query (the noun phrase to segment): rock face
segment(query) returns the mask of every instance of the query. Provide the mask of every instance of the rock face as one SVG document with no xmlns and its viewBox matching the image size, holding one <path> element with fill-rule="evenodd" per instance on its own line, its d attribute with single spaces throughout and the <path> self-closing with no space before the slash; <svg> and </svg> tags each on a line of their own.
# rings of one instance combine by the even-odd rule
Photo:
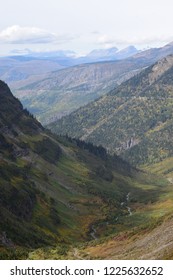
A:
<svg viewBox="0 0 173 280">
<path fill-rule="evenodd" d="M 139 143 L 139 141 L 133 137 L 131 137 L 126 143 L 126 149 L 130 149 L 131 148 Z"/>
<path fill-rule="evenodd" d="M 0 242 L 3 246 L 8 247 L 9 247 L 13 248 L 14 246 L 13 242 L 7 237 L 6 232 L 2 232 L 2 234 L 0 234 Z"/>
</svg>

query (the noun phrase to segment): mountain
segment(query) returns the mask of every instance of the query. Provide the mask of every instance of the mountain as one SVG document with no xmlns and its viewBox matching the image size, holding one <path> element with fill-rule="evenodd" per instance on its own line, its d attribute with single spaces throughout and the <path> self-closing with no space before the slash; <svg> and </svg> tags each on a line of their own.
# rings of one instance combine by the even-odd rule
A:
<svg viewBox="0 0 173 280">
<path fill-rule="evenodd" d="M 83 140 L 91 142 L 97 145 L 103 145 L 111 153 L 116 152 L 135 165 L 150 164 L 161 160 L 167 157 L 172 156 L 173 152 L 172 140 L 173 112 L 172 108 L 173 92 L 173 54 L 156 63 L 122 84 L 116 89 L 111 91 L 106 95 L 65 117 L 49 126 L 53 131 L 59 134 L 67 134 L 72 137 L 77 137 Z"/>
<path fill-rule="evenodd" d="M 74 58 L 78 55 L 73 51 L 69 50 L 58 50 L 56 51 L 39 52 L 31 52 L 27 55 L 29 56 L 37 58 L 54 58 L 54 59 L 56 58 L 57 60 L 61 58 Z"/>
<path fill-rule="evenodd" d="M 21 81 L 25 83 L 29 83 L 28 78 L 35 80 L 33 78 L 41 79 L 41 75 L 57 70 L 67 67 L 83 63 L 92 63 L 94 58 L 97 61 L 110 60 L 117 59 L 114 54 L 119 50 L 116 48 L 111 49 L 95 50 L 89 54 L 85 56 L 81 57 L 77 57 L 76 53 L 70 50 L 64 50 L 41 52 L 33 52 L 27 49 L 23 50 L 24 51 L 18 50 L 13 50 L 11 56 L 7 57 L 0 57 L 0 62 L 1 66 L 0 73 L 0 78 L 11 84 L 10 85 L 14 88 L 18 85 L 16 82 Z M 125 57 L 124 58 L 134 54 L 135 50 L 137 51 L 133 46 L 133 52 L 129 46 L 124 53 Z M 42 80 L 44 77 L 42 75 Z"/>
<path fill-rule="evenodd" d="M 14 83 L 9 85 L 13 88 L 14 94 L 20 99 L 24 106 L 38 118 L 43 124 L 47 124 L 66 115 L 84 105 L 100 97 L 116 87 L 124 81 L 130 78 L 141 71 L 141 70 L 155 62 L 160 58 L 173 53 L 173 46 L 171 44 L 162 48 L 151 49 L 137 54 L 129 58 L 121 60 L 95 63 L 77 65 L 75 66 L 49 73 L 42 79 L 33 82 L 30 80 L 26 82 L 18 83 L 14 88 Z M 118 54 L 123 56 L 123 52 Z"/>
<path fill-rule="evenodd" d="M 92 51 L 88 54 L 87 55 L 86 57 L 91 60 L 96 61 L 100 61 L 100 60 L 104 61 L 105 60 L 110 60 L 108 59 L 113 60 L 116 56 L 116 54 L 118 50 L 116 47 L 112 47 L 114 48 L 104 49 L 96 49 Z"/>
<path fill-rule="evenodd" d="M 28 49 L 23 50 L 13 50 L 11 56 L 5 57 L 0 57 L 0 63 L 1 67 L 0 72 L 0 79 L 6 82 L 14 89 L 22 86 L 29 83 L 44 79 L 50 73 L 57 70 L 66 68 L 76 64 L 76 54 L 72 51 L 62 51 L 64 50 L 45 52 L 33 52 Z"/>
<path fill-rule="evenodd" d="M 91 51 L 87 56 L 86 54 L 86 58 L 93 62 L 101 61 L 118 60 L 124 59 L 134 55 L 138 53 L 139 51 L 134 46 L 130 46 L 124 49 L 120 50 L 119 51 L 116 47 L 105 49 L 98 49 Z"/>
<path fill-rule="evenodd" d="M 138 50 L 133 46 L 129 46 L 124 49 L 122 49 L 118 51 L 116 56 L 118 60 L 119 58 L 119 60 L 122 59 L 123 59 L 136 55 L 136 54 L 142 52 Z"/>
<path fill-rule="evenodd" d="M 115 259 L 119 257 L 133 259 L 135 253 L 138 259 L 143 258 L 144 250 L 137 250 L 148 237 L 150 241 L 144 252 L 156 258 L 160 257 L 151 250 L 155 245 L 155 235 L 159 241 L 163 259 L 172 258 L 173 254 L 169 232 L 165 229 L 172 226 L 172 210 L 173 200 L 172 185 L 162 176 L 163 172 L 153 176 L 147 170 L 141 171 L 132 167 L 119 157 L 108 155 L 103 147 L 98 147 L 77 139 L 58 137 L 52 134 L 41 125 L 21 104 L 12 94 L 9 88 L 4 82 L 0 82 L 0 259 L 71 259 L 110 258 Z M 123 248 L 124 255 L 120 254 L 117 245 L 119 241 L 121 246 L 124 239 Z M 136 250 L 132 255 L 134 239 L 137 245 Z M 168 170 L 166 163 L 162 166 L 162 170 Z M 169 180 L 172 174 L 170 169 L 167 173 Z M 153 170 L 161 169 L 158 165 L 154 165 Z M 173 163 L 169 161 L 169 170 Z"/>
<path fill-rule="evenodd" d="M 18 83 L 21 87 L 21 85 L 27 81 L 27 82 L 36 81 L 44 78 L 45 76 L 46 75 L 52 71 L 65 68 L 66 66 L 64 62 L 64 64 L 58 61 L 54 61 L 51 59 L 38 58 L 21 56 L 13 56 L 9 57 L 6 57 L 0 58 L 0 66 L 1 64 L 0 76 L 1 80 L 3 80 L 9 83 L 14 88 L 18 87 Z"/>
<path fill-rule="evenodd" d="M 109 62 L 89 64 L 84 64 L 67 68 L 60 71 L 53 72 L 43 79 L 43 80 L 35 82 L 14 90 L 15 95 L 19 98 L 24 106 L 30 111 L 44 124 L 49 123 L 73 111 L 83 105 L 86 104 L 111 90 L 111 89 L 116 87 L 118 83 L 134 75 L 139 69 L 139 63 L 132 63 L 127 61 L 126 63 L 118 62 Z"/>
</svg>

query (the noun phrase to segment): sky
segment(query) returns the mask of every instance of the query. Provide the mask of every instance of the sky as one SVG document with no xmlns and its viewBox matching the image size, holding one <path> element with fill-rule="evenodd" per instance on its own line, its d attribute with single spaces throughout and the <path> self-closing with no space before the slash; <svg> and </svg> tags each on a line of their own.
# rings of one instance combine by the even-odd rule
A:
<svg viewBox="0 0 173 280">
<path fill-rule="evenodd" d="M 173 15 L 172 17 L 173 4 L 173 0 L 43 0 L 6 0 L 1 3 L 0 38 L 0 55 L 5 55 L 15 53 L 22 54 L 29 50 L 39 52 L 43 51 L 66 50 L 71 50 L 75 52 L 79 55 L 85 54 L 94 49 L 100 49 L 114 47 L 121 49 L 133 44 L 139 49 L 144 49 L 150 47 L 159 47 L 173 41 Z"/>
</svg>

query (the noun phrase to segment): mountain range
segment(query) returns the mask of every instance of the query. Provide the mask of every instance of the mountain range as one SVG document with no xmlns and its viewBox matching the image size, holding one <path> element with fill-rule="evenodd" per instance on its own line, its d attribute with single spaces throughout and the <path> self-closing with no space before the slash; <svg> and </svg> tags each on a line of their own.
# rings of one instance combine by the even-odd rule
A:
<svg viewBox="0 0 173 280">
<path fill-rule="evenodd" d="M 136 54 L 141 51 L 137 50 L 134 46 L 128 46 L 127 48 L 120 50 L 119 51 L 116 47 L 105 49 L 98 49 L 94 50 L 87 54 L 84 58 L 90 60 L 87 62 L 109 61 L 107 60 L 119 60 L 127 58 L 132 56 Z"/>
<path fill-rule="evenodd" d="M 169 44 L 161 48 L 150 49 L 136 54 L 128 58 L 120 60 L 85 64 L 82 64 L 45 74 L 43 77 L 39 76 L 39 80 L 31 79 L 22 81 L 15 83 L 10 83 L 14 93 L 21 101 L 25 107 L 37 117 L 43 124 L 47 124 L 66 115 L 80 107 L 105 94 L 119 85 L 124 81 L 128 79 L 166 55 L 173 53 L 173 45 Z M 104 53 L 109 51 L 104 49 Z M 98 53 L 99 51 L 94 51 L 94 53 Z"/>
<path fill-rule="evenodd" d="M 130 46 L 122 50 L 118 50 L 117 48 L 104 49 L 91 51 L 92 52 L 84 56 L 78 57 L 76 53 L 72 51 L 62 51 L 64 50 L 45 52 L 33 52 L 27 49 L 20 56 L 21 50 L 13 50 L 11 56 L 5 57 L 0 57 L 0 63 L 1 67 L 0 72 L 0 78 L 6 82 L 10 83 L 11 86 L 15 86 L 15 82 L 20 81 L 26 80 L 34 76 L 39 78 L 42 74 L 47 73 L 67 67 L 83 63 L 91 63 L 96 58 L 96 62 L 106 60 L 117 60 L 122 58 L 126 58 L 134 54 L 139 52 L 134 46 Z M 116 52 L 113 51 L 116 50 Z"/>
</svg>

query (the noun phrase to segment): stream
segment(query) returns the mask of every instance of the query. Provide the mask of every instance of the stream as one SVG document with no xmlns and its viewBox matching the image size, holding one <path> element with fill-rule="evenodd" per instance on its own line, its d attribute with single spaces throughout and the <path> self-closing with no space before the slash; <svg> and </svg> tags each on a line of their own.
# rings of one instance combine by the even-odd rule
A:
<svg viewBox="0 0 173 280">
<path fill-rule="evenodd" d="M 127 205 L 128 205 L 128 204 L 130 200 L 130 192 L 129 192 L 126 197 L 126 201 Z M 126 206 L 127 209 L 130 216 L 132 215 L 131 208 L 129 206 Z"/>
<path fill-rule="evenodd" d="M 132 214 L 131 208 L 128 206 L 128 204 L 130 200 L 130 191 L 126 196 L 126 198 L 124 202 L 120 202 L 122 203 L 120 205 L 125 207 L 128 211 L 128 215 L 131 216 Z M 95 240 L 99 239 L 97 237 L 97 231 L 94 225 L 91 226 L 90 236 Z M 119 217 L 118 215 L 116 218 L 116 221 L 118 221 Z M 109 223 L 109 222 L 105 222 L 107 226 Z"/>
<path fill-rule="evenodd" d="M 95 240 L 99 239 L 96 237 L 96 235 L 97 231 L 94 226 L 93 224 L 91 227 L 91 229 L 90 236 Z"/>
</svg>

